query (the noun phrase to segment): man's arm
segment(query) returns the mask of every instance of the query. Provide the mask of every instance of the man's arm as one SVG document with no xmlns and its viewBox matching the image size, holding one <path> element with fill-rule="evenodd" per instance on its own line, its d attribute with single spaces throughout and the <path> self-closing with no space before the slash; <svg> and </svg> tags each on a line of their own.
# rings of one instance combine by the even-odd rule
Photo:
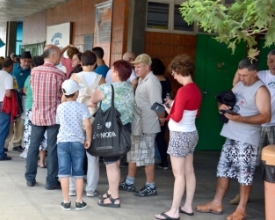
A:
<svg viewBox="0 0 275 220">
<path fill-rule="evenodd" d="M 265 87 L 260 87 L 257 92 L 255 97 L 256 103 L 256 105 L 259 111 L 259 114 L 251 116 L 245 117 L 240 116 L 242 115 L 236 115 L 224 114 L 228 119 L 233 121 L 250 124 L 254 124 L 257 125 L 266 123 L 270 122 L 271 118 L 271 103 L 270 98 L 271 100 L 270 94 L 267 88 Z"/>
</svg>

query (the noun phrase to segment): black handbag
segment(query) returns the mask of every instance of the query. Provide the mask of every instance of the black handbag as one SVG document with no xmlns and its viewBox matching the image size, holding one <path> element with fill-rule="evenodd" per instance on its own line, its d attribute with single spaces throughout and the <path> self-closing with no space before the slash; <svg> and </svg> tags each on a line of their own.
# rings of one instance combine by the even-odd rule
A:
<svg viewBox="0 0 275 220">
<path fill-rule="evenodd" d="M 91 147 L 86 151 L 93 156 L 111 157 L 123 155 L 129 151 L 131 147 L 131 135 L 127 128 L 123 125 L 120 119 L 121 114 L 114 106 L 114 89 L 111 84 L 112 90 L 112 96 L 111 107 L 105 111 L 102 111 L 101 106 L 101 101 L 99 107 L 96 113 L 95 118 L 92 125 L 92 138 Z"/>
</svg>

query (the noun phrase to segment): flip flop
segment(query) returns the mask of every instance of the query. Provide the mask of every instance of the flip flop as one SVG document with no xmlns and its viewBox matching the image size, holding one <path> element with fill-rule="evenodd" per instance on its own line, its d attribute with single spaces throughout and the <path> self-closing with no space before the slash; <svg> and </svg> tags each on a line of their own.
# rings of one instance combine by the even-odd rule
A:
<svg viewBox="0 0 275 220">
<path fill-rule="evenodd" d="M 193 216 L 194 214 L 194 212 L 189 213 L 184 211 L 184 210 L 181 209 L 181 207 L 179 207 L 179 213 L 185 214 L 189 216 Z"/>
<path fill-rule="evenodd" d="M 179 218 L 173 218 L 167 215 L 163 212 L 164 213 L 159 214 L 163 217 L 165 218 L 160 218 L 156 217 L 154 218 L 161 220 L 180 220 L 180 216 Z"/>
<path fill-rule="evenodd" d="M 43 167 L 39 165 L 37 166 L 41 168 L 46 168 L 46 166 L 43 166 Z"/>
</svg>

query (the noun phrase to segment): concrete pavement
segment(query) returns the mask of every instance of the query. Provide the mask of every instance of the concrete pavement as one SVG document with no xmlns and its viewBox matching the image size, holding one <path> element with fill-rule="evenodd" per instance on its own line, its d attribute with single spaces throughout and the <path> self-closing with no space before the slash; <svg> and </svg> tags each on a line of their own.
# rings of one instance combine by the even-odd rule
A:
<svg viewBox="0 0 275 220">
<path fill-rule="evenodd" d="M 155 219 L 154 215 L 168 210 L 171 205 L 172 199 L 174 178 L 172 174 L 171 169 L 167 170 L 156 168 L 156 180 L 158 195 L 150 197 L 144 198 L 135 197 L 132 193 L 121 191 L 121 209 L 99 207 L 97 204 L 98 197 L 86 197 L 84 194 L 84 199 L 88 205 L 87 209 L 80 211 L 75 211 L 74 206 L 75 198 L 71 196 L 72 206 L 72 210 L 68 211 L 62 210 L 60 206 L 62 199 L 62 195 L 61 190 L 55 190 L 49 191 L 44 188 L 47 169 L 38 168 L 37 183 L 35 187 L 27 187 L 24 177 L 25 165 L 25 159 L 19 158 L 19 153 L 10 150 L 7 155 L 12 157 L 12 161 L 0 161 L 0 220 L 72 220 L 77 219 L 86 220 L 140 220 Z M 216 168 L 219 156 L 219 152 L 196 152 L 194 162 L 197 181 L 197 186 L 193 206 L 205 203 L 212 199 L 215 191 L 216 179 Z M 249 220 L 264 220 L 264 195 L 263 186 L 260 169 L 257 169 L 251 196 L 251 200 L 248 205 L 247 212 Z M 236 180 L 232 180 L 230 188 L 224 200 L 224 213 L 221 215 L 205 214 L 196 212 L 193 218 L 182 214 L 180 219 L 193 220 L 224 220 L 227 216 L 233 212 L 236 207 L 229 204 L 228 201 L 233 198 L 238 191 L 238 185 Z M 108 188 L 105 167 L 102 162 L 100 165 L 101 171 L 100 180 L 98 186 L 99 193 L 105 192 Z M 140 168 L 137 175 L 136 182 L 136 188 L 141 188 L 144 184 L 145 180 L 144 169 Z M 127 173 L 127 168 L 121 168 L 122 174 L 122 179 L 124 179 Z"/>
</svg>

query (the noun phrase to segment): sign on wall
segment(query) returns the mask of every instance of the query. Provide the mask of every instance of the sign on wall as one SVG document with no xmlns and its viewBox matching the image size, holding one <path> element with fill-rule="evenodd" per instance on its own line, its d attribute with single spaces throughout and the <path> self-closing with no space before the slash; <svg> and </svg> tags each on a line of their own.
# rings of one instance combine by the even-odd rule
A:
<svg viewBox="0 0 275 220">
<path fill-rule="evenodd" d="M 69 44 L 70 44 L 71 38 L 71 23 L 69 22 L 65 23 L 51 26 L 47 26 L 47 32 L 46 36 L 47 36 L 46 40 L 46 44 L 53 44 L 57 46 L 61 49 Z"/>
<path fill-rule="evenodd" d="M 94 43 L 94 47 L 99 46 L 103 48 L 104 50 L 105 56 L 104 54 L 104 59 L 107 65 L 109 64 L 110 56 L 111 37 L 112 21 L 112 0 L 110 0 L 99 4 L 95 5 L 95 16 Z"/>
<path fill-rule="evenodd" d="M 51 44 L 53 44 L 57 46 L 61 49 L 71 43 L 71 23 L 69 22 L 66 23 L 64 23 L 56 25 L 51 26 L 47 26 L 47 30 L 46 37 L 47 35 L 46 41 L 46 45 Z M 60 63 L 57 67 L 65 72 L 66 72 L 66 68 Z M 66 57 L 67 57 L 67 53 L 66 52 L 62 55 Z"/>
</svg>

